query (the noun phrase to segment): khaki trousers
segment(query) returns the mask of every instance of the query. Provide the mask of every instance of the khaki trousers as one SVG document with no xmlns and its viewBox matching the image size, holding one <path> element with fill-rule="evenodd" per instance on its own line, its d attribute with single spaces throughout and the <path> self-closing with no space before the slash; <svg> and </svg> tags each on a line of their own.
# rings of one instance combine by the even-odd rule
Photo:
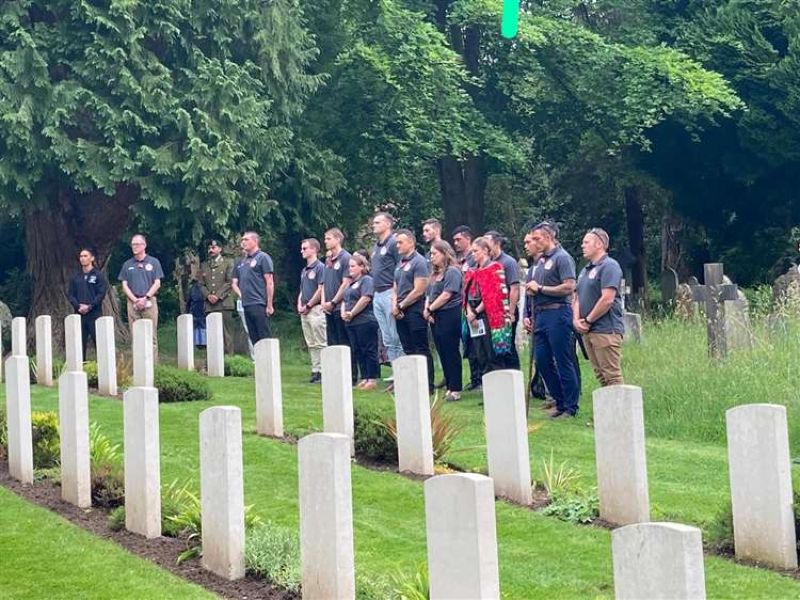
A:
<svg viewBox="0 0 800 600">
<path fill-rule="evenodd" d="M 304 338 L 310 352 L 313 373 L 321 373 L 321 352 L 327 345 L 326 322 L 325 314 L 322 310 L 321 305 L 318 304 L 311 308 L 308 314 L 301 315 L 301 322 Z"/>
<path fill-rule="evenodd" d="M 596 377 L 602 386 L 620 385 L 624 383 L 621 369 L 622 347 L 622 334 L 594 333 L 590 332 L 583 335 L 585 346 Z"/>
<path fill-rule="evenodd" d="M 150 319 L 153 323 L 153 335 L 154 357 L 154 361 L 158 363 L 158 337 L 157 333 L 158 323 L 158 303 L 154 296 L 151 300 L 152 306 L 140 311 L 136 309 L 130 300 L 127 301 L 127 312 L 131 341 L 133 334 L 133 323 L 138 320 L 143 319 Z"/>
</svg>

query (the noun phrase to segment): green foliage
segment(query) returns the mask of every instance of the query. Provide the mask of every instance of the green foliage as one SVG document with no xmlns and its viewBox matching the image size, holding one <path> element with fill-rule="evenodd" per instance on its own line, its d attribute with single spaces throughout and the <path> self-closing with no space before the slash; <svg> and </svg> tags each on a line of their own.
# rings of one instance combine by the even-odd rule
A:
<svg viewBox="0 0 800 600">
<path fill-rule="evenodd" d="M 154 380 L 155 386 L 159 391 L 159 402 L 164 403 L 198 401 L 209 401 L 212 397 L 211 389 L 206 379 L 198 373 L 182 370 L 175 367 L 164 365 L 159 365 L 155 367 Z"/>
<path fill-rule="evenodd" d="M 234 377 L 252 377 L 254 374 L 254 365 L 251 359 L 247 357 L 239 355 L 226 355 L 224 358 L 224 370 L 225 376 Z"/>
<path fill-rule="evenodd" d="M 8 439 L 7 416 L 5 404 L 1 404 L 0 407 L 0 459 L 6 456 L 8 445 Z"/>
<path fill-rule="evenodd" d="M 31 415 L 33 451 L 33 463 L 35 467 L 44 469 L 57 466 L 60 462 L 60 440 L 58 414 L 54 412 L 43 412 L 33 411 Z"/>
<path fill-rule="evenodd" d="M 103 433 L 97 423 L 91 423 L 90 428 L 90 449 L 92 500 L 94 505 L 110 508 L 114 508 L 124 503 L 124 482 L 123 459 L 119 444 L 115 444 Z"/>
<path fill-rule="evenodd" d="M 277 586 L 293 592 L 299 592 L 301 583 L 301 571 L 299 537 L 295 530 L 278 526 L 268 520 L 251 529 L 246 538 L 245 558 L 247 570 L 255 575 L 263 578 Z"/>
<path fill-rule="evenodd" d="M 391 585 L 392 589 L 391 596 L 403 600 L 429 600 L 430 596 L 430 585 L 428 573 L 427 563 L 421 563 L 417 568 L 416 572 L 410 574 L 400 573 L 395 575 L 392 579 Z"/>
<path fill-rule="evenodd" d="M 567 461 L 563 461 L 558 466 L 554 462 L 554 455 L 552 449 L 549 460 L 542 460 L 543 475 L 541 482 L 534 482 L 534 486 L 541 485 L 551 498 L 557 495 L 568 493 L 574 490 L 579 484 L 581 477 L 579 473 L 576 469 L 569 467 Z"/>
<path fill-rule="evenodd" d="M 126 515 L 124 506 L 118 506 L 110 512 L 107 520 L 109 529 L 113 531 L 121 531 L 125 526 Z"/>
<path fill-rule="evenodd" d="M 732 554 L 734 551 L 734 541 L 733 524 L 732 505 L 729 500 L 726 505 L 720 510 L 715 519 L 706 525 L 704 538 L 706 546 L 714 552 L 724 554 Z"/>
<path fill-rule="evenodd" d="M 431 403 L 430 412 L 434 461 L 438 464 L 445 464 L 445 457 L 459 434 L 463 431 L 464 425 L 457 419 L 453 410 L 447 409 L 437 393 Z M 389 433 L 396 446 L 397 436 L 396 420 L 392 417 L 387 417 L 381 423 L 382 427 Z"/>
<path fill-rule="evenodd" d="M 599 501 L 595 488 L 589 491 L 577 490 L 556 493 L 551 496 L 551 502 L 540 512 L 547 516 L 553 516 L 565 522 L 586 524 L 591 522 L 599 516 Z"/>
<path fill-rule="evenodd" d="M 373 407 L 360 406 L 354 409 L 354 442 L 356 455 L 367 460 L 383 463 L 397 464 L 397 447 L 396 440 L 384 424 L 390 418 L 386 411 L 382 411 Z"/>
<path fill-rule="evenodd" d="M 178 480 L 174 480 L 161 490 L 162 535 L 169 537 L 178 537 L 183 534 L 190 534 L 200 532 L 200 514 L 199 510 L 200 504 L 196 494 L 192 492 L 190 481 L 180 484 Z"/>
<path fill-rule="evenodd" d="M 87 376 L 87 382 L 88 386 L 93 388 L 97 388 L 98 384 L 98 366 L 96 361 L 85 361 L 83 365 L 83 369 Z"/>
</svg>

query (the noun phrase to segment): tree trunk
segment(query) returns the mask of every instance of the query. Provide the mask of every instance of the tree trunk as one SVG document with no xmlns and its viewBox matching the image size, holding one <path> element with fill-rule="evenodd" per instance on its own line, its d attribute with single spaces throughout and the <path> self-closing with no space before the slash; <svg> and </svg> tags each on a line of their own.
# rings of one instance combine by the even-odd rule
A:
<svg viewBox="0 0 800 600">
<path fill-rule="evenodd" d="M 626 219 L 630 251 L 634 258 L 634 262 L 632 266 L 632 275 L 631 290 L 635 305 L 642 311 L 646 306 L 647 300 L 647 282 L 646 255 L 644 239 L 644 216 L 638 188 L 634 186 L 629 186 L 624 191 Z"/>
<path fill-rule="evenodd" d="M 80 195 L 72 191 L 61 191 L 44 207 L 31 208 L 25 212 L 25 225 L 27 268 L 32 281 L 32 294 L 29 318 L 31 327 L 36 316 L 49 314 L 52 318 L 54 343 L 63 343 L 64 330 L 63 319 L 74 312 L 67 299 L 67 289 L 70 280 L 80 268 L 77 256 L 80 248 L 86 246 L 95 249 L 98 268 L 108 277 L 108 257 L 129 224 L 130 206 L 139 198 L 136 187 L 120 185 L 112 198 L 98 192 Z M 122 325 L 120 307 L 115 293 L 108 293 L 103 304 L 103 314 L 116 317 L 118 337 L 127 341 L 127 331 Z M 115 283 L 115 274 L 111 274 L 110 283 Z"/>
<path fill-rule="evenodd" d="M 681 236 L 684 225 L 682 218 L 674 212 L 670 211 L 664 215 L 662 222 L 661 251 L 661 271 L 671 268 L 680 274 L 683 250 Z"/>
<path fill-rule="evenodd" d="M 487 175 L 483 157 L 475 156 L 463 161 L 452 158 L 442 158 L 438 161 L 440 185 L 444 214 L 445 225 L 444 236 L 449 238 L 449 232 L 458 225 L 468 225 L 476 234 L 482 230 L 484 219 L 484 204 Z"/>
</svg>

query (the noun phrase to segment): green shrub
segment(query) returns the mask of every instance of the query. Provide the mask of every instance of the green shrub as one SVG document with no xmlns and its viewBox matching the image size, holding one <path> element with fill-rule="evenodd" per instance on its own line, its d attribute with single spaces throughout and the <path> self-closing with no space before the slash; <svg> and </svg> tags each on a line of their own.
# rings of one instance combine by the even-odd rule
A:
<svg viewBox="0 0 800 600">
<path fill-rule="evenodd" d="M 239 355 L 226 355 L 224 358 L 224 370 L 225 376 L 236 377 L 250 377 L 254 376 L 254 365 L 250 358 Z"/>
<path fill-rule="evenodd" d="M 732 511 L 732 505 L 730 499 L 723 508 L 718 513 L 713 521 L 707 525 L 706 529 L 705 542 L 707 547 L 714 552 L 724 554 L 732 554 L 734 550 L 733 518 Z"/>
<path fill-rule="evenodd" d="M 122 530 L 125 526 L 126 515 L 124 506 L 118 506 L 110 512 L 107 522 L 108 522 L 108 527 L 113 531 L 118 531 Z"/>
<path fill-rule="evenodd" d="M 365 459 L 381 463 L 396 464 L 398 459 L 397 454 L 397 442 L 384 423 L 392 418 L 384 412 L 374 408 L 357 407 L 354 411 L 354 442 L 356 455 Z"/>
<path fill-rule="evenodd" d="M 170 366 L 160 365 L 155 368 L 154 378 L 155 386 L 159 391 L 159 402 L 164 403 L 198 401 L 209 401 L 213 395 L 206 379 L 197 373 L 183 370 Z"/>
<path fill-rule="evenodd" d="M 430 590 L 427 564 L 422 562 L 414 573 L 410 574 L 401 573 L 396 575 L 392 578 L 392 589 L 389 595 L 394 598 L 400 598 L 404 600 L 429 600 L 430 596 Z"/>
<path fill-rule="evenodd" d="M 33 452 L 33 463 L 36 468 L 47 469 L 60 465 L 60 441 L 58 415 L 54 412 L 33 412 L 31 416 Z"/>
<path fill-rule="evenodd" d="M 119 444 L 112 443 L 110 439 L 102 433 L 97 423 L 92 423 L 90 427 L 90 451 L 92 498 L 93 505 L 109 508 L 116 508 L 124 503 L 124 481 L 123 460 Z"/>
<path fill-rule="evenodd" d="M 173 480 L 167 487 L 162 490 L 162 534 L 169 537 L 178 537 L 183 534 L 189 535 L 200 532 L 201 526 L 200 502 L 196 494 L 192 492 L 190 481 L 180 485 L 177 480 Z"/>
<path fill-rule="evenodd" d="M 378 578 L 373 574 L 368 577 L 357 574 L 356 579 L 356 589 L 355 600 L 384 600 L 388 598 L 393 598 L 390 584 L 383 578 Z"/>
<path fill-rule="evenodd" d="M 7 452 L 8 442 L 7 418 L 5 404 L 1 404 L 0 407 L 0 457 L 4 458 Z"/>
<path fill-rule="evenodd" d="M 83 365 L 84 372 L 86 373 L 88 386 L 93 388 L 97 388 L 98 384 L 98 366 L 96 361 L 86 361 Z"/>
<path fill-rule="evenodd" d="M 551 503 L 542 510 L 542 514 L 555 517 L 565 522 L 587 524 L 599 517 L 599 502 L 595 488 L 590 491 L 578 491 L 560 492 L 551 496 Z"/>
<path fill-rule="evenodd" d="M 280 527 L 275 525 L 270 521 L 253 528 L 246 538 L 245 560 L 248 571 L 267 580 L 280 587 L 295 592 L 299 591 L 301 582 L 301 572 L 299 542 L 298 536 L 295 530 Z"/>
</svg>

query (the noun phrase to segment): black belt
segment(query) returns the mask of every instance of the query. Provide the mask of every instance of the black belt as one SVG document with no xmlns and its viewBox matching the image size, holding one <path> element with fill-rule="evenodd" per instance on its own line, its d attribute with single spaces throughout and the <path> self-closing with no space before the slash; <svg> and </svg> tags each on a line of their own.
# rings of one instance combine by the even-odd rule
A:
<svg viewBox="0 0 800 600">
<path fill-rule="evenodd" d="M 393 286 L 390 284 L 391 285 L 387 285 L 375 286 L 375 291 L 378 292 L 383 292 L 392 289 Z"/>
<path fill-rule="evenodd" d="M 539 305 L 535 305 L 533 309 L 534 313 L 549 310 L 554 310 L 569 306 L 565 303 L 549 303 L 547 304 Z"/>
</svg>

